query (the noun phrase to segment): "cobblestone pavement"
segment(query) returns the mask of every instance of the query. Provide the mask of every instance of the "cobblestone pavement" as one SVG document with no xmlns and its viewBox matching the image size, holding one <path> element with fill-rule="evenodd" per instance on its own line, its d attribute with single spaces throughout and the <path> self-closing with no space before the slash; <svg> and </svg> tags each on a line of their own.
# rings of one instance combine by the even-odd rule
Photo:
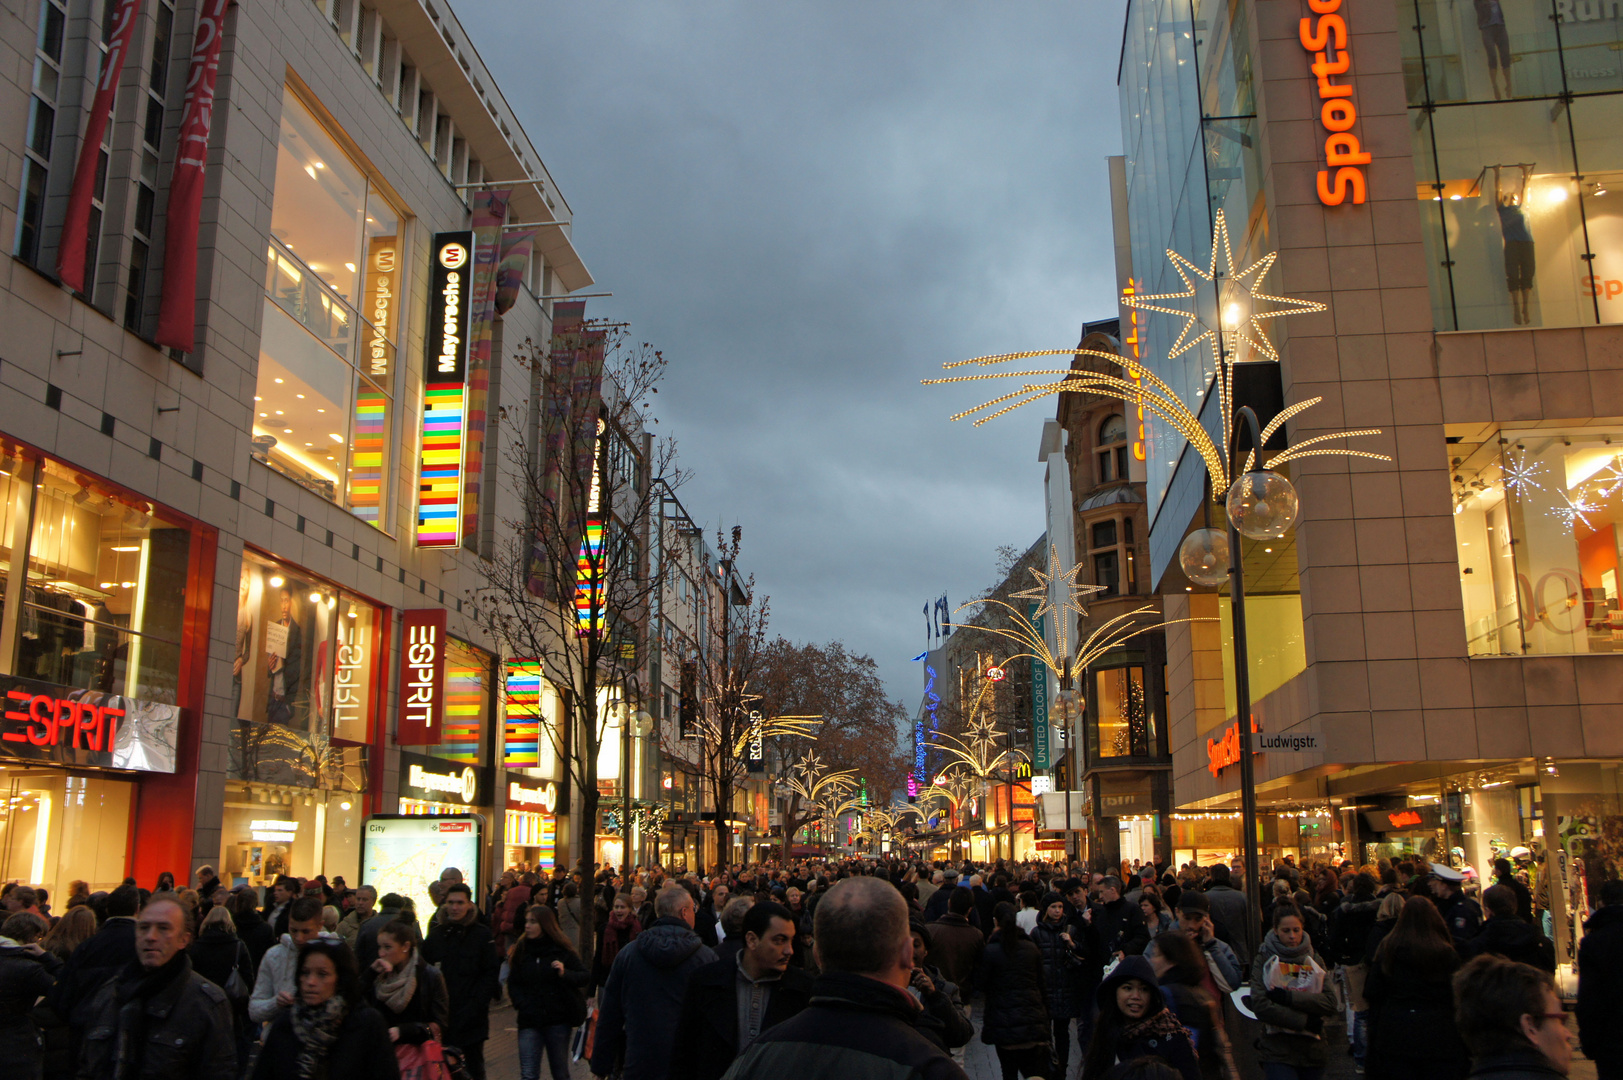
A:
<svg viewBox="0 0 1623 1080">
<path fill-rule="evenodd" d="M 491 1039 L 487 1046 L 487 1080 L 519 1080 L 519 1073 L 514 1016 L 510 1007 L 504 1004 L 491 1012 Z M 994 1050 L 977 1037 L 955 1055 L 971 1080 L 1000 1080 L 1001 1074 Z M 1332 1050 L 1325 1080 L 1360 1080 L 1348 1053 L 1344 1026 L 1332 1022 L 1325 1026 Z M 1255 1032 L 1239 1031 L 1235 1038 L 1237 1058 L 1243 1080 L 1259 1080 L 1261 1072 L 1248 1048 Z M 1575 1050 L 1570 1080 L 1595 1080 L 1595 1069 L 1592 1063 L 1581 1057 Z M 1067 1080 L 1079 1080 L 1081 1063 L 1080 1051 L 1073 1045 Z M 571 1080 L 589 1080 L 591 1073 L 584 1060 L 572 1064 Z M 543 1080 L 551 1080 L 544 1062 L 541 1073 Z"/>
</svg>

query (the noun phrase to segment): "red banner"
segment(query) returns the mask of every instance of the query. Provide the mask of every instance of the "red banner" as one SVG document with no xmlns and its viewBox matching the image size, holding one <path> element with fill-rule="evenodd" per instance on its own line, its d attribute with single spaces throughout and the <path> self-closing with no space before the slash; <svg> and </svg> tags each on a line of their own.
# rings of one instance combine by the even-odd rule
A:
<svg viewBox="0 0 1623 1080">
<path fill-rule="evenodd" d="M 396 739 L 397 746 L 441 744 L 443 724 L 447 611 L 442 608 L 403 611 L 403 630 L 400 675 L 400 708 Z"/>
<path fill-rule="evenodd" d="M 84 136 L 77 162 L 59 243 L 57 273 L 61 282 L 79 293 L 85 290 L 85 263 L 91 203 L 101 147 L 124 63 L 129 50 L 135 24 L 144 0 L 118 0 L 112 14 L 112 27 L 92 107 L 86 119 Z"/>
<path fill-rule="evenodd" d="M 197 243 L 207 157 L 225 16 L 232 0 L 204 0 L 200 6 L 191 57 L 176 161 L 171 178 L 166 215 L 165 249 L 160 312 L 155 338 L 157 344 L 189 352 L 194 349 L 196 302 Z"/>
</svg>

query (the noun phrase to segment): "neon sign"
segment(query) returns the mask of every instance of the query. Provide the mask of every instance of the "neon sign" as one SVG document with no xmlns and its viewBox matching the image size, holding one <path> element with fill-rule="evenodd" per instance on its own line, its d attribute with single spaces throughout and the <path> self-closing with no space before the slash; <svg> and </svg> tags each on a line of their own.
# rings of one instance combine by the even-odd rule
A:
<svg viewBox="0 0 1623 1080">
<path fill-rule="evenodd" d="M 452 547 L 460 543 L 467 388 L 467 360 L 470 307 L 468 300 L 473 238 L 471 231 L 436 234 L 431 271 L 429 323 L 420 462 L 416 538 L 419 547 Z"/>
<path fill-rule="evenodd" d="M 336 655 L 333 717 L 335 732 L 347 737 L 351 724 L 359 725 L 361 721 L 362 696 L 361 673 L 365 660 L 364 648 L 357 642 L 360 635 L 354 621 L 340 618 L 337 632 L 338 646 Z"/>
<path fill-rule="evenodd" d="M 607 425 L 601 417 L 597 421 L 597 432 L 588 497 L 587 516 L 577 562 L 576 589 L 577 635 L 581 637 L 595 636 L 601 632 L 604 621 L 603 541 L 605 520 L 601 510 L 601 467 L 603 435 Z"/>
<path fill-rule="evenodd" d="M 1387 818 L 1393 829 L 1407 827 L 1417 827 L 1422 825 L 1423 820 L 1421 815 L 1412 809 L 1387 814 Z"/>
<path fill-rule="evenodd" d="M 81 766 L 128 769 L 171 773 L 175 771 L 175 747 L 178 739 L 179 711 L 177 707 L 14 677 L 0 676 L 0 757 Z"/>
<path fill-rule="evenodd" d="M 1323 145 L 1328 168 L 1317 171 L 1316 189 L 1320 203 L 1329 206 L 1341 205 L 1350 195 L 1353 204 L 1363 204 L 1366 198 L 1366 177 L 1359 167 L 1371 163 L 1371 154 L 1361 148 L 1358 137 L 1350 132 L 1357 118 L 1352 86 L 1349 82 L 1331 83 L 1331 76 L 1350 74 L 1350 53 L 1348 49 L 1348 28 L 1342 15 L 1335 13 L 1342 7 L 1342 0 L 1309 0 L 1309 8 L 1319 16 L 1317 22 L 1304 16 L 1299 23 L 1299 42 L 1312 57 L 1311 70 L 1317 81 L 1321 125 L 1328 133 Z M 1330 178 L 1330 169 L 1335 170 L 1333 183 Z"/>
<path fill-rule="evenodd" d="M 538 665 L 534 661 L 511 660 L 506 662 L 506 715 L 503 764 L 507 768 L 540 768 L 540 758 L 542 677 Z"/>
<path fill-rule="evenodd" d="M 1126 375 L 1136 384 L 1142 382 L 1142 370 L 1140 366 L 1140 314 L 1138 308 L 1128 308 L 1129 334 L 1123 340 L 1123 344 L 1129 346 L 1133 363 L 1127 366 Z M 1136 427 L 1131 446 L 1134 461 L 1146 462 L 1145 425 L 1143 405 L 1141 399 L 1136 408 Z M 1136 295 L 1138 283 L 1130 277 L 1123 291 L 1123 297 Z"/>
<path fill-rule="evenodd" d="M 1208 770 L 1216 778 L 1222 770 L 1240 762 L 1241 758 L 1239 723 L 1237 722 L 1229 726 L 1220 740 L 1207 739 Z M 1251 730 L 1254 734 L 1260 730 L 1254 717 L 1250 722 Z"/>
<path fill-rule="evenodd" d="M 442 741 L 443 697 L 445 670 L 446 611 L 441 608 L 418 610 L 409 610 L 403 613 L 404 645 L 401 656 L 401 709 L 396 741 L 400 745 L 437 745 Z"/>
<path fill-rule="evenodd" d="M 547 813 L 555 812 L 558 802 L 558 789 L 556 783 L 550 782 L 539 788 L 525 786 L 516 781 L 510 781 L 508 792 L 508 803 L 527 806 L 539 806 Z"/>
</svg>

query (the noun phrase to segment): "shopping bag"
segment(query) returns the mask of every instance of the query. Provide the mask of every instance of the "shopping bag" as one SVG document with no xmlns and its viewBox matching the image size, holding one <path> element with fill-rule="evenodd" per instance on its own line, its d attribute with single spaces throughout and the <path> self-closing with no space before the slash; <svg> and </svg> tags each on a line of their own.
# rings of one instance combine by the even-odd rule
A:
<svg viewBox="0 0 1623 1080">
<path fill-rule="evenodd" d="M 430 1039 L 421 1044 L 399 1043 L 395 1047 L 401 1080 L 451 1080 L 451 1074 L 444 1057 L 443 1048 L 437 1040 Z"/>
</svg>

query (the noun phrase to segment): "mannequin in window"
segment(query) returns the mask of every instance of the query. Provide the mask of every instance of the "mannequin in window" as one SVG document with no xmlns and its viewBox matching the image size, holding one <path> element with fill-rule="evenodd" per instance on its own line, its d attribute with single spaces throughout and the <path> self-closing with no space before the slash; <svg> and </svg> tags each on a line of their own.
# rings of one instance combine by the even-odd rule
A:
<svg viewBox="0 0 1623 1080">
<path fill-rule="evenodd" d="M 1513 60 L 1504 14 L 1499 0 L 1474 0 L 1478 28 L 1487 57 L 1490 81 L 1496 101 L 1513 97 L 1511 86 L 1511 65 Z"/>
<path fill-rule="evenodd" d="M 287 628 L 285 656 L 267 653 L 270 680 L 266 720 L 291 727 L 294 720 L 294 701 L 298 693 L 302 671 L 302 647 L 303 630 L 294 614 L 294 599 L 290 588 L 285 586 L 279 590 L 280 612 L 276 622 Z"/>
<path fill-rule="evenodd" d="M 1534 241 L 1525 217 L 1525 204 L 1532 165 L 1518 165 L 1520 176 L 1517 183 L 1507 188 L 1501 178 L 1501 165 L 1493 165 L 1494 197 L 1499 217 L 1504 247 L 1504 259 L 1507 284 L 1513 309 L 1513 320 L 1516 325 L 1530 324 L 1529 306 L 1535 270 Z"/>
</svg>

